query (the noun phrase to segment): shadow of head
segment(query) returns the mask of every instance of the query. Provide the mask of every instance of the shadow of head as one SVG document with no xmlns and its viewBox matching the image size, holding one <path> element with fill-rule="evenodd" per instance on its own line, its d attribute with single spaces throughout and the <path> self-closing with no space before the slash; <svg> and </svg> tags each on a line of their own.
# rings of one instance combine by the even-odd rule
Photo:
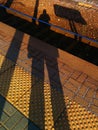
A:
<svg viewBox="0 0 98 130">
<path fill-rule="evenodd" d="M 56 15 L 56 16 L 67 19 L 68 20 L 78 23 L 85 25 L 87 24 L 83 17 L 82 17 L 80 12 L 77 10 L 70 8 L 65 7 L 55 4 L 54 7 L 54 11 Z"/>
</svg>

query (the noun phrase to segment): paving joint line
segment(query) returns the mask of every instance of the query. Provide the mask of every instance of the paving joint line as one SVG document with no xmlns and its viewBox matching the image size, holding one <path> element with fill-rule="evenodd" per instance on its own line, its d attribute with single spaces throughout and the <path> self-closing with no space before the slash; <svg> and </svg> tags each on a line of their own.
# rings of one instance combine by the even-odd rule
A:
<svg viewBox="0 0 98 130">
<path fill-rule="evenodd" d="M 93 101 L 94 101 L 95 96 L 97 92 L 95 91 L 93 96 L 89 104 L 88 105 L 88 110 L 91 106 L 92 105 L 97 106 L 95 105 L 94 105 Z"/>
<path fill-rule="evenodd" d="M 28 123 L 30 121 L 33 125 L 35 125 L 36 127 L 40 129 L 40 127 L 34 123 L 34 122 L 30 120 L 28 117 L 25 116 L 20 110 L 17 109 L 11 102 L 8 101 L 3 95 L 0 94 L 4 98 L 5 101 L 7 101 L 11 106 L 14 107 L 16 110 L 13 115 L 15 115 L 15 113 L 19 112 L 23 117 L 22 116 L 20 120 L 22 120 L 23 117 L 25 117 L 28 120 Z M 7 126 L 5 124 L 10 119 L 6 120 L 6 122 L 4 123 L 3 122 L 0 122 L 2 126 L 3 125 L 6 128 L 6 130 L 9 130 L 9 128 L 7 128 Z M 18 124 L 19 121 L 10 130 L 13 130 L 13 128 Z M 8 113 L 6 113 L 9 116 Z M 10 118 L 10 117 L 9 117 Z M 26 128 L 26 127 L 25 128 Z"/>
<path fill-rule="evenodd" d="M 9 130 L 4 123 L 1 122 L 1 128 L 2 126 L 7 130 Z"/>
<path fill-rule="evenodd" d="M 4 74 L 6 72 L 15 66 L 15 64 L 11 66 L 2 72 L 0 72 L 0 75 Z M 1 66 L 1 68 L 2 68 L 2 67 Z"/>
<path fill-rule="evenodd" d="M 88 87 L 86 91 L 82 97 L 83 97 L 84 99 L 87 94 L 90 88 Z"/>
<path fill-rule="evenodd" d="M 58 116 L 55 122 L 54 123 L 54 127 L 57 121 L 62 115 L 63 112 L 66 111 L 66 107 L 64 107 L 64 108 Z"/>
<path fill-rule="evenodd" d="M 74 93 L 77 95 L 79 91 L 82 87 L 86 81 L 88 77 L 88 75 L 82 83 L 81 84 L 79 88 L 78 86 L 78 90 Z M 82 97 L 83 97 L 83 96 L 82 95 Z"/>
</svg>

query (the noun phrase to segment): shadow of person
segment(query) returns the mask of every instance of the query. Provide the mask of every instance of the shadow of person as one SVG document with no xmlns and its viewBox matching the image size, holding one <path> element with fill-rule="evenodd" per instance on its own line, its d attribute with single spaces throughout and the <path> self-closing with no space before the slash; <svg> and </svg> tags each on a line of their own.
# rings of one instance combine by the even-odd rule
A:
<svg viewBox="0 0 98 130">
<path fill-rule="evenodd" d="M 36 39 L 32 37 L 30 37 L 28 47 L 28 57 L 32 59 L 31 74 L 32 75 L 31 82 L 30 98 L 29 111 L 29 118 L 43 130 L 47 129 L 51 129 L 53 128 L 56 130 L 60 127 L 63 127 L 59 129 L 65 130 L 70 130 L 66 108 L 64 96 L 62 88 L 62 84 L 60 80 L 58 64 L 58 60 L 57 59 L 59 56 L 57 48 L 51 47 L 48 45 L 47 45 L 41 41 Z M 47 15 L 46 10 L 43 10 L 43 14 L 40 15 L 39 19 L 43 21 L 39 21 L 39 29 L 41 26 L 41 29 L 46 29 L 48 28 L 50 32 L 53 32 L 49 29 L 50 27 L 51 26 L 48 27 L 42 22 L 45 21 L 49 22 L 50 19 L 48 13 Z M 62 126 L 58 126 L 59 122 L 59 120 L 60 118 L 63 125 Z M 63 118 L 63 122 L 62 119 L 62 113 L 64 114 Z M 30 130 L 29 126 L 28 125 L 28 130 Z"/>
<path fill-rule="evenodd" d="M 46 9 L 44 9 L 42 14 L 40 15 L 39 20 L 39 26 L 38 24 L 40 30 L 41 29 L 45 29 L 45 27 L 48 31 L 50 29 L 50 25 L 48 24 L 50 20 L 50 17 L 47 12 Z"/>
</svg>

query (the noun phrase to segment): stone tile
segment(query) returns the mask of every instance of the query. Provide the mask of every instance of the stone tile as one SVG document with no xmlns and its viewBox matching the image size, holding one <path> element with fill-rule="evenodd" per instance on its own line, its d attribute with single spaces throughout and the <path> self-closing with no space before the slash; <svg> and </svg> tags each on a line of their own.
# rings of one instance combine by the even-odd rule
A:
<svg viewBox="0 0 98 130">
<path fill-rule="evenodd" d="M 87 75 L 83 73 L 78 77 L 77 81 L 81 83 L 82 83 L 87 79 Z"/>
<path fill-rule="evenodd" d="M 18 57 L 19 59 L 24 61 L 25 60 L 30 59 L 28 56 L 28 52 L 24 50 L 25 51 L 20 51 Z"/>
<path fill-rule="evenodd" d="M 12 116 L 9 118 L 10 119 L 5 122 L 5 125 L 8 129 L 12 129 L 16 124 L 20 122 L 20 121 L 23 117 L 23 115 L 17 111 L 16 112 L 13 116 Z"/>
<path fill-rule="evenodd" d="M 22 42 L 22 44 L 20 50 L 23 51 L 26 49 L 27 49 L 28 45 L 27 43 Z"/>
<path fill-rule="evenodd" d="M 75 93 L 79 88 L 81 84 L 75 80 L 71 78 L 66 82 L 65 81 L 64 87 Z"/>
<path fill-rule="evenodd" d="M 96 92 L 95 98 L 98 100 L 98 89 Z"/>
<path fill-rule="evenodd" d="M 67 65 L 65 63 L 61 68 L 61 70 L 60 70 L 62 73 L 68 71 L 66 72 L 71 72 L 71 73 L 75 71 Z"/>
<path fill-rule="evenodd" d="M 93 102 L 94 106 L 98 107 L 98 99 L 94 99 Z"/>
<path fill-rule="evenodd" d="M 93 79 L 90 77 L 88 77 L 84 83 L 85 86 L 89 86 L 88 87 L 96 90 L 98 85 L 98 81 Z"/>
<path fill-rule="evenodd" d="M 1 39 L 0 40 L 0 51 L 2 51 L 2 49 L 6 47 L 7 45 L 8 47 L 8 43 Z M 1 35 L 0 34 L 0 36 L 1 36 Z"/>
<path fill-rule="evenodd" d="M 98 86 L 98 80 L 96 80 L 90 77 L 88 77 L 87 80 L 87 82 L 89 82 L 97 86 Z"/>
<path fill-rule="evenodd" d="M 74 72 L 71 77 L 74 79 L 76 79 L 80 76 L 82 72 L 78 71 L 74 71 Z"/>
<path fill-rule="evenodd" d="M 28 119 L 24 117 L 15 125 L 16 126 L 12 129 L 17 130 L 24 130 L 28 124 Z"/>
<path fill-rule="evenodd" d="M 78 88 L 74 86 L 70 83 L 69 82 L 65 84 L 64 83 L 64 88 L 66 88 L 75 94 L 75 92 L 76 92 Z"/>
<path fill-rule="evenodd" d="M 64 87 L 63 88 L 63 93 L 66 98 L 67 96 L 71 99 L 73 99 L 75 95 L 73 92 L 68 89 Z"/>
<path fill-rule="evenodd" d="M 0 129 L 1 130 L 7 130 L 5 127 L 1 126 Z"/>
<path fill-rule="evenodd" d="M 96 90 L 97 88 L 98 87 L 94 84 L 90 82 L 86 81 L 85 80 L 84 85 L 92 89 Z"/>
<path fill-rule="evenodd" d="M 93 98 L 95 93 L 95 92 L 93 89 L 89 89 L 86 95 L 85 94 L 85 98 Z"/>
<path fill-rule="evenodd" d="M 98 117 L 98 106 L 91 105 L 89 109 L 91 111 L 97 115 Z"/>
<path fill-rule="evenodd" d="M 87 92 L 88 88 L 86 86 L 82 85 L 81 86 L 77 94 L 77 95 L 81 95 L 82 96 Z"/>
<path fill-rule="evenodd" d="M 5 122 L 9 119 L 9 117 L 5 112 L 4 113 L 2 109 L 0 109 L 0 122 L 4 123 Z"/>
<path fill-rule="evenodd" d="M 64 84 L 68 79 L 70 77 L 70 73 L 66 73 L 64 74 L 60 72 L 56 72 L 54 76 L 53 75 L 52 79 L 59 84 L 64 85 Z"/>
<path fill-rule="evenodd" d="M 32 68 L 30 62 L 27 60 L 26 59 L 27 62 L 22 61 L 18 59 L 17 61 L 17 65 L 20 66 L 25 69 L 25 70 L 30 72 L 31 74 Z M 27 63 L 28 61 L 29 63 L 30 64 Z"/>
<path fill-rule="evenodd" d="M 16 110 L 10 103 L 5 101 L 5 98 L 2 103 L 4 105 L 0 107 L 4 110 L 3 111 L 9 116 L 12 116 L 16 111 Z M 3 107 L 4 108 L 2 108 L 2 107 Z"/>
<path fill-rule="evenodd" d="M 81 106 L 86 107 L 88 106 L 88 102 L 85 100 L 83 100 L 85 99 L 80 97 L 80 96 L 75 96 L 74 99 L 77 103 L 81 104 Z"/>
</svg>

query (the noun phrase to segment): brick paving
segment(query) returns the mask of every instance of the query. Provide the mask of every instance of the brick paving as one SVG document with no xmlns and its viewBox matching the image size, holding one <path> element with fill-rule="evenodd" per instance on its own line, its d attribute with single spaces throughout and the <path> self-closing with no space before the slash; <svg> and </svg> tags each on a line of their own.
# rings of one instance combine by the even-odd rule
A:
<svg viewBox="0 0 98 130">
<path fill-rule="evenodd" d="M 62 89 L 63 91 L 64 97 L 69 97 L 69 98 L 82 106 L 93 113 L 97 116 L 98 116 L 98 80 L 92 77 L 92 75 L 88 75 L 88 74 L 71 67 L 66 64 L 66 61 L 61 61 L 58 57 L 57 53 L 55 57 L 54 57 L 47 53 L 47 54 L 40 49 L 38 48 L 33 48 L 33 47 L 32 43 L 29 47 L 30 47 L 30 51 L 28 53 L 28 46 L 27 41 L 22 42 L 20 47 L 19 47 L 21 36 L 25 35 L 17 30 L 18 37 L 13 35 L 13 33 L 15 29 L 9 27 L 10 31 L 11 29 L 11 34 L 8 33 L 4 31 L 9 38 L 10 39 L 12 38 L 12 46 L 11 44 L 11 40 L 6 39 L 4 35 L 1 35 L 0 40 L 0 53 L 3 57 L 3 55 L 12 61 L 11 65 L 10 66 L 9 65 L 6 71 L 4 70 L 3 75 L 1 70 L 0 72 L 0 76 L 1 78 L 0 83 L 0 87 L 5 85 L 6 86 L 7 79 L 9 83 L 10 78 L 6 78 L 7 73 L 10 74 L 10 73 L 18 75 L 18 73 L 15 69 L 14 67 L 16 64 L 20 67 L 21 67 L 27 72 L 34 75 L 35 76 L 42 81 L 44 78 L 44 82 L 45 82 L 50 85 L 53 90 L 53 94 L 54 93 L 58 95 L 62 95 Z M 26 129 L 30 130 L 34 127 L 34 129 L 40 129 L 34 125 L 34 124 L 30 122 L 29 125 L 30 128 L 28 129 L 27 126 L 29 119 L 28 119 L 18 111 L 14 108 L 12 106 L 9 102 L 5 101 L 4 101 L 7 106 L 5 105 L 2 115 L 2 117 L 0 120 L 0 129 L 10 129 L 19 130 Z M 25 89 L 25 81 L 24 83 L 24 87 L 23 98 L 20 100 L 26 99 L 25 94 L 25 93 L 30 94 L 29 89 L 29 87 Z M 20 97 L 16 96 L 16 99 L 16 100 L 12 100 L 11 103 L 15 103 L 17 108 L 19 106 L 20 110 L 25 108 L 21 108 L 21 104 L 19 105 L 18 101 L 17 103 L 17 97 L 20 98 L 21 96 Z M 56 115 L 55 119 L 56 125 L 57 127 L 60 122 L 59 121 L 59 116 L 58 118 L 56 113 L 55 115 Z M 1 96 L 0 97 L 0 106 L 2 106 L 2 100 L 6 100 Z M 10 94 L 2 94 L 6 97 L 7 95 L 7 100 L 11 99 L 9 98 Z M 14 89 L 13 85 L 10 89 L 9 87 L 9 93 Z M 11 81 L 12 84 L 14 84 L 14 79 L 15 77 L 13 75 L 13 78 Z M 63 114 L 62 112 L 60 116 L 62 120 L 64 119 Z M 60 112 L 61 112 L 64 106 L 61 109 L 56 111 L 60 114 Z M 59 101 L 59 97 L 53 97 L 54 100 L 55 98 Z M 45 88 L 47 89 L 43 91 L 48 91 L 48 95 L 49 93 L 49 89 Z M 46 99 L 47 101 L 50 96 L 46 95 L 47 99 Z M 21 69 L 17 70 L 22 74 L 22 73 Z M 2 24 L 2 27 L 7 25 L 5 25 L 1 23 L 0 24 Z M 5 93 L 3 89 L 1 93 Z M 3 64 L 1 64 L 0 67 L 1 69 Z M 58 101 L 56 104 L 58 104 L 57 106 L 60 106 L 59 105 Z M 34 120 L 35 122 L 39 122 L 35 119 Z M 0 33 L 2 29 L 4 28 L 0 28 Z M 13 73 L 13 70 L 17 72 Z M 19 83 L 16 83 L 16 87 L 17 85 Z M 15 80 L 18 82 L 18 79 Z M 20 36 L 19 38 L 19 34 L 21 34 Z M 8 53 L 9 51 L 10 49 L 10 53 Z M 5 62 L 3 59 L 3 63 Z M 3 83 L 1 82 L 5 82 L 5 84 Z M 20 90 L 21 92 L 21 88 L 20 86 Z M 40 91 L 42 92 L 42 88 Z M 18 90 L 16 93 L 18 94 Z M 38 105 L 40 109 L 40 105 Z M 0 111 L 2 111 L 1 107 Z M 51 109 L 51 106 L 50 108 L 47 109 Z M 42 97 L 43 99 L 43 94 Z M 10 106 L 11 108 L 8 107 Z M 36 113 L 35 116 L 36 118 Z M 25 125 L 22 124 L 24 123 Z"/>
</svg>

